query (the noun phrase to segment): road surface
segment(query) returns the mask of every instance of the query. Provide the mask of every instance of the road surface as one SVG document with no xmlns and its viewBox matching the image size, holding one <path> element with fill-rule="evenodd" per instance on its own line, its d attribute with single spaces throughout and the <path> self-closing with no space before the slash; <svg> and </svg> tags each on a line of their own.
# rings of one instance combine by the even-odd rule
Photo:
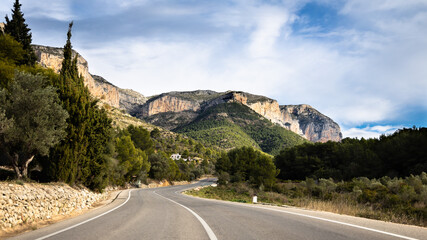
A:
<svg viewBox="0 0 427 240">
<path fill-rule="evenodd" d="M 137 189 L 123 191 L 114 202 L 89 213 L 40 229 L 17 236 L 12 239 L 136 239 L 246 239 L 323 239 L 327 240 L 344 239 L 427 239 L 427 229 L 419 227 L 396 224 L 323 212 L 299 209 L 228 202 L 196 198 L 179 194 L 183 189 L 212 183 L 213 179 L 206 179 L 190 186 L 175 186 L 151 189 Z"/>
</svg>

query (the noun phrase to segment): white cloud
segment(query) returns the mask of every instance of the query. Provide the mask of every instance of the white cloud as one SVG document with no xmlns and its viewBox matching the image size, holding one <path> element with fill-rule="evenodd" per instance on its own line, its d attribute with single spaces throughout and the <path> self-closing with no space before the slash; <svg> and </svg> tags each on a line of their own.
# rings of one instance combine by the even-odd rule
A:
<svg viewBox="0 0 427 240">
<path fill-rule="evenodd" d="M 265 57 L 271 56 L 274 52 L 274 46 L 278 38 L 282 36 L 283 37 L 282 33 L 282 29 L 286 23 L 288 23 L 290 19 L 289 14 L 285 9 L 279 9 L 270 7 L 266 7 L 257 10 L 254 17 L 256 22 L 256 30 L 252 32 L 251 37 L 251 42 L 249 47 L 249 51 L 252 57 Z"/>
<path fill-rule="evenodd" d="M 357 128 L 343 129 L 343 137 L 358 138 L 362 138 L 362 137 L 366 139 L 371 138 L 378 138 L 382 135 L 388 135 L 393 133 L 397 130 L 403 128 L 403 126 L 393 126 L 389 125 L 383 126 L 380 125 L 371 127 L 370 126 L 362 128 Z"/>
<path fill-rule="evenodd" d="M 54 19 L 62 21 L 69 21 L 74 19 L 77 17 L 72 12 L 71 6 L 71 2 L 68 0 L 43 1 L 25 0 L 21 0 L 22 8 L 24 13 L 26 17 L 33 17 L 42 18 L 42 17 Z"/>
</svg>

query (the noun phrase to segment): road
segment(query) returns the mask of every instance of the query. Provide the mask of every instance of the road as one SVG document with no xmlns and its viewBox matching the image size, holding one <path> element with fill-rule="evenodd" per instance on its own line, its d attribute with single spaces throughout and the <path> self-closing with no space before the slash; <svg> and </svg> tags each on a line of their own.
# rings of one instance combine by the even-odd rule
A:
<svg viewBox="0 0 427 240">
<path fill-rule="evenodd" d="M 427 229 L 419 227 L 396 224 L 323 212 L 306 210 L 295 208 L 278 207 L 228 202 L 196 198 L 180 194 L 183 189 L 212 183 L 212 179 L 206 179 L 190 186 L 175 186 L 152 189 L 138 189 L 123 191 L 114 202 L 83 215 L 43 228 L 17 236 L 11 239 L 131 239 L 264 239 L 327 239 L 427 239 Z"/>
</svg>

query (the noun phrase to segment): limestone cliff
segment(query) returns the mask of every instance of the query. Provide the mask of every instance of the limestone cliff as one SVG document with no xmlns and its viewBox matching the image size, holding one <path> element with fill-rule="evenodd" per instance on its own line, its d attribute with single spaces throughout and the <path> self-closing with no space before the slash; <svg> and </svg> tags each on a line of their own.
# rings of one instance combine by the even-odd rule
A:
<svg viewBox="0 0 427 240">
<path fill-rule="evenodd" d="M 133 90 L 129 89 L 120 89 L 119 87 L 119 105 L 121 109 L 125 109 L 126 110 L 130 113 L 134 112 L 135 110 L 136 109 L 147 101 L 147 98 L 141 94 Z"/>
<path fill-rule="evenodd" d="M 166 93 L 153 97 L 143 105 L 136 110 L 135 115 L 152 123 L 166 128 L 171 129 L 187 124 L 196 118 L 200 112 L 211 107 L 222 103 L 233 102 L 237 102 L 246 105 L 259 114 L 272 122 L 292 131 L 313 142 L 340 141 L 342 138 L 339 125 L 327 117 L 308 105 L 291 105 L 279 106 L 277 101 L 266 97 L 237 91 L 230 91 L 223 93 L 210 92 L 198 90 L 194 92 L 178 92 Z"/>
<path fill-rule="evenodd" d="M 288 105 L 280 106 L 284 123 L 285 121 L 285 127 L 292 131 L 297 132 L 304 135 L 306 139 L 315 142 L 339 141 L 342 139 L 342 136 L 339 125 L 329 118 L 310 106 L 305 104 L 300 105 Z"/>
<path fill-rule="evenodd" d="M 89 72 L 88 63 L 80 54 L 73 50 L 73 58 L 77 55 L 77 65 L 79 73 L 83 76 L 85 85 L 87 86 L 92 95 L 103 103 L 116 108 L 124 109 L 130 111 L 136 106 L 143 104 L 147 100 L 144 96 L 134 91 L 121 89 L 105 80 L 103 77 L 92 75 Z M 53 69 L 57 74 L 60 71 L 63 59 L 63 50 L 64 49 L 37 45 L 33 45 L 33 48 L 37 57 L 39 64 L 45 67 Z"/>
</svg>

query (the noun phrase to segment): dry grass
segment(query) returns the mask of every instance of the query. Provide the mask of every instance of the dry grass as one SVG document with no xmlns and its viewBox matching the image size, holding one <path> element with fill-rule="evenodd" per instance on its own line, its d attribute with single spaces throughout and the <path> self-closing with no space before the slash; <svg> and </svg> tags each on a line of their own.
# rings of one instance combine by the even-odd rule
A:
<svg viewBox="0 0 427 240">
<path fill-rule="evenodd" d="M 277 205 L 289 205 L 314 210 L 323 211 L 346 215 L 355 216 L 386 221 L 404 224 L 408 224 L 422 226 L 426 226 L 425 221 L 421 218 L 416 218 L 403 214 L 396 213 L 388 210 L 387 212 L 373 209 L 372 206 L 361 204 L 344 197 L 331 200 L 321 200 L 308 197 L 304 197 L 290 198 L 284 194 L 273 192 L 255 191 L 247 186 L 246 185 L 235 185 L 230 186 L 208 187 L 197 190 L 193 190 L 186 192 L 190 195 L 207 198 L 250 203 L 252 202 L 252 196 L 257 195 L 259 203 L 265 203 Z"/>
</svg>

